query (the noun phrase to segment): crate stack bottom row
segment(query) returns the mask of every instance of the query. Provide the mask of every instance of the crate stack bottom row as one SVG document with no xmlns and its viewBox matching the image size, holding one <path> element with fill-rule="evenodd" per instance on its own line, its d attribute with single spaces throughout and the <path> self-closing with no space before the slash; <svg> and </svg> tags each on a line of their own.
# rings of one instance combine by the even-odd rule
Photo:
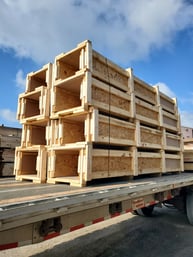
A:
<svg viewBox="0 0 193 257">
<path fill-rule="evenodd" d="M 149 174 L 158 175 L 170 172 L 180 172 L 184 171 L 183 162 L 183 154 L 182 139 L 180 131 L 180 121 L 176 101 L 159 92 L 159 88 L 150 86 L 133 75 L 132 69 L 125 70 L 114 64 L 96 52 L 88 50 L 91 43 L 87 42 L 79 45 L 76 49 L 57 57 L 53 66 L 50 64 L 46 65 L 40 70 L 34 73 L 30 73 L 27 78 L 26 92 L 20 95 L 18 102 L 18 119 L 23 124 L 21 145 L 15 150 L 15 174 L 17 180 L 31 180 L 36 183 L 68 183 L 72 185 L 85 186 L 90 181 L 97 179 L 117 177 L 131 177 Z M 90 65 L 89 59 L 92 59 L 92 67 L 85 68 L 85 63 Z M 88 57 L 88 53 L 92 52 L 92 56 Z"/>
</svg>

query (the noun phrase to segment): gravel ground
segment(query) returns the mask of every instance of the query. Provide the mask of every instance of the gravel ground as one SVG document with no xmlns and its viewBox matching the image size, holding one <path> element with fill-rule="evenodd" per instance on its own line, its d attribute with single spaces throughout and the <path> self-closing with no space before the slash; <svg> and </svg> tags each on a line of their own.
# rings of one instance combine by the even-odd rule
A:
<svg viewBox="0 0 193 257">
<path fill-rule="evenodd" d="M 193 227 L 189 225 L 185 215 L 174 209 L 161 208 L 156 208 L 154 212 L 154 216 L 150 218 L 137 216 L 133 216 L 132 214 L 127 214 L 80 230 L 37 244 L 4 251 L 0 252 L 0 257 L 63 257 L 67 256 L 72 257 L 124 257 L 185 257 L 189 257 L 193 256 Z"/>
</svg>

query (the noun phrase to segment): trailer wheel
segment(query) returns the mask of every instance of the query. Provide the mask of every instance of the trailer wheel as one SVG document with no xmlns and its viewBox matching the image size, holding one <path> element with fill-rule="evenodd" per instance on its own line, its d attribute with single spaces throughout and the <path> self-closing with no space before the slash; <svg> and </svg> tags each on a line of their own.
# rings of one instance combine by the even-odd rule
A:
<svg viewBox="0 0 193 257">
<path fill-rule="evenodd" d="M 191 225 L 193 225 L 193 192 L 191 192 L 187 194 L 186 197 L 186 212 L 188 220 Z"/>
<path fill-rule="evenodd" d="M 154 209 L 154 205 L 150 205 L 150 206 L 139 209 L 136 210 L 136 213 L 141 216 L 151 217 Z"/>
</svg>

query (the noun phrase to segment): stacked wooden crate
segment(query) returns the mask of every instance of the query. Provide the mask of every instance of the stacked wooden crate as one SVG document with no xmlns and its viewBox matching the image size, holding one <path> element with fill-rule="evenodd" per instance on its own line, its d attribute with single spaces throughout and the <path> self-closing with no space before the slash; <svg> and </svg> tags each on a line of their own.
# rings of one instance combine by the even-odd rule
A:
<svg viewBox="0 0 193 257">
<path fill-rule="evenodd" d="M 0 177 L 3 176 L 3 177 L 8 176 L 13 176 L 14 174 L 14 163 L 15 151 L 15 147 L 19 146 L 21 143 L 21 134 L 22 130 L 18 128 L 7 127 L 5 126 L 0 126 Z"/>
<path fill-rule="evenodd" d="M 52 64 L 45 64 L 39 71 L 29 73 L 26 79 L 26 88 L 25 92 L 19 95 L 18 102 L 18 106 L 17 117 L 22 125 L 21 145 L 16 148 L 15 155 L 15 161 L 14 170 L 17 180 L 21 180 L 28 179 L 34 182 L 39 183 L 46 182 L 47 166 L 47 151 L 46 130 L 49 123 L 50 109 L 50 91 L 52 83 Z"/>
<path fill-rule="evenodd" d="M 184 139 L 184 170 L 187 171 L 192 171 L 193 169 L 193 138 L 186 138 L 188 139 Z"/>
<path fill-rule="evenodd" d="M 40 91 L 39 86 L 31 86 L 34 91 L 26 92 L 19 97 L 18 117 L 24 125 L 23 130 L 22 143 L 16 164 L 22 158 L 22 151 L 33 148 L 32 138 L 33 131 L 38 131 L 37 127 L 30 127 L 34 125 L 39 126 L 40 122 L 44 122 L 42 137 L 34 137 L 34 142 L 40 140 L 40 146 L 44 145 L 45 155 L 47 154 L 47 165 L 39 165 L 39 160 L 44 157 L 37 155 L 39 171 L 47 166 L 47 172 L 42 172 L 45 180 L 49 183 L 63 182 L 83 186 L 89 181 L 100 178 L 137 176 L 143 174 L 160 173 L 174 171 L 182 171 L 181 161 L 182 157 L 179 117 L 176 104 L 174 100 L 160 93 L 158 88 L 149 85 L 133 75 L 132 69 L 123 69 L 94 50 L 90 41 L 85 41 L 69 52 L 56 56 L 53 68 L 52 82 L 48 93 L 45 86 L 41 88 L 41 96 L 49 96 L 47 100 L 36 101 L 36 111 L 30 111 L 32 107 L 31 100 L 27 103 L 26 99 Z M 16 169 L 16 174 L 22 173 L 19 165 Z M 30 77 L 36 77 L 34 73 Z M 46 106 L 50 106 L 48 111 Z"/>
</svg>

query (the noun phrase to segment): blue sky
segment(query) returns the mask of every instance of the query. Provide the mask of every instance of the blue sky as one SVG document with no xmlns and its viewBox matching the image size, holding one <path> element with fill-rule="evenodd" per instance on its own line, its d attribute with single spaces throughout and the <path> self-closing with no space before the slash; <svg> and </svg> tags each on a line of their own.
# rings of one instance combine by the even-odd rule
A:
<svg viewBox="0 0 193 257">
<path fill-rule="evenodd" d="M 21 127 L 16 118 L 18 95 L 25 91 L 25 78 L 28 72 L 39 70 L 47 62 L 54 62 L 54 57 L 62 52 L 71 50 L 79 43 L 87 39 L 92 40 L 93 48 L 124 68 L 132 67 L 135 75 L 152 85 L 159 84 L 160 90 L 172 97 L 177 97 L 179 110 L 181 115 L 182 126 L 193 127 L 193 2 L 186 0 L 137 0 L 133 1 L 127 0 L 44 0 L 0 0 L 0 85 L 1 89 L 0 98 L 0 125 L 16 127 Z"/>
</svg>

